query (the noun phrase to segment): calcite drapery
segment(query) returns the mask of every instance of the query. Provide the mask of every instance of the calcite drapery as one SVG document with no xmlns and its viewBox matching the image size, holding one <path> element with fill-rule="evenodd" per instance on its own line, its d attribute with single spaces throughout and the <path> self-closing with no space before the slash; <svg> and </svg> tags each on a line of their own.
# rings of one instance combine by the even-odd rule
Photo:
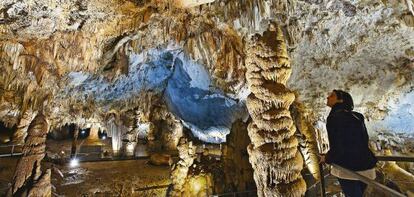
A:
<svg viewBox="0 0 414 197">
<path fill-rule="evenodd" d="M 248 133 L 251 139 L 251 143 L 248 147 L 249 160 L 254 170 L 254 178 L 256 183 L 259 196 L 299 196 L 303 195 L 306 189 L 306 185 L 301 175 L 303 159 L 297 148 L 299 142 L 294 135 L 295 131 L 295 127 L 289 111 L 289 107 L 293 102 L 295 98 L 294 93 L 287 89 L 285 85 L 290 75 L 291 71 L 290 63 L 283 34 L 279 26 L 272 24 L 267 31 L 264 32 L 262 36 L 254 36 L 251 43 L 247 45 L 247 56 L 246 61 L 247 71 L 246 76 L 251 92 L 247 99 L 247 107 L 252 118 L 252 122 L 248 125 Z"/>
<path fill-rule="evenodd" d="M 23 149 L 23 156 L 19 161 L 16 168 L 13 180 L 13 184 L 8 192 L 7 196 L 51 196 L 50 171 L 42 172 L 40 164 L 45 155 L 46 140 L 46 136 L 48 131 L 48 124 L 45 116 L 40 112 L 33 120 L 30 124 L 28 130 L 27 135 Z"/>
</svg>

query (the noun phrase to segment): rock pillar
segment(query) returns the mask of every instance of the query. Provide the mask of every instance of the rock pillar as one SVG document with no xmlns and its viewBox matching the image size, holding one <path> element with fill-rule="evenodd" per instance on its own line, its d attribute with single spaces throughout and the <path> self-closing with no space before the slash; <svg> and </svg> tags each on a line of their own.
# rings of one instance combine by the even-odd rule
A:
<svg viewBox="0 0 414 197">
<path fill-rule="evenodd" d="M 179 153 L 179 157 L 181 159 L 173 166 L 171 174 L 172 186 L 171 196 L 174 197 L 178 197 L 183 196 L 184 189 L 184 185 L 186 181 L 188 174 L 189 169 L 192 164 L 193 164 L 194 160 L 196 157 L 196 153 L 195 151 L 196 147 L 192 145 L 192 142 L 187 142 L 186 138 L 182 137 L 180 140 L 179 144 L 177 147 Z"/>
<path fill-rule="evenodd" d="M 294 196 L 303 196 L 306 190 L 306 184 L 301 175 L 303 163 L 303 159 L 298 149 L 298 139 L 294 136 L 295 128 L 289 109 L 295 98 L 294 93 L 288 89 L 285 85 L 291 73 L 290 61 L 287 52 L 286 45 L 281 28 L 275 25 L 271 25 L 268 30 L 264 32 L 262 36 L 255 36 L 247 46 L 247 53 L 246 64 L 247 68 L 246 77 L 251 93 L 247 99 L 247 107 L 253 121 L 248 125 L 248 133 L 252 143 L 248 146 L 249 160 L 254 170 L 254 178 L 257 186 L 258 196 L 281 196 L 285 197 Z"/>
<path fill-rule="evenodd" d="M 18 124 L 16 132 L 13 135 L 13 139 L 12 137 L 13 144 L 24 144 L 24 141 L 27 135 L 27 130 L 32 120 L 34 115 L 36 115 L 30 110 L 26 110 L 28 111 L 23 112 L 22 116 Z"/>
<path fill-rule="evenodd" d="M 18 161 L 16 169 L 14 174 L 13 183 L 11 187 L 8 192 L 7 196 L 51 196 L 50 169 L 43 173 L 41 170 L 41 162 L 45 155 L 46 140 L 46 136 L 48 131 L 48 124 L 46 118 L 43 114 L 38 114 L 33 120 L 30 124 L 28 130 L 27 135 L 23 149 L 23 154 L 22 158 Z"/>
</svg>

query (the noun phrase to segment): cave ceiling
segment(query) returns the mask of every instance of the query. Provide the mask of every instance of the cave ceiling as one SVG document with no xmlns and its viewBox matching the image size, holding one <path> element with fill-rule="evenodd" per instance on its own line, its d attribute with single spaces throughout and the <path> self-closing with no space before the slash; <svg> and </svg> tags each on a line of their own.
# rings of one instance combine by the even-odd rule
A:
<svg viewBox="0 0 414 197">
<path fill-rule="evenodd" d="M 253 34 L 265 32 L 270 22 L 276 22 L 284 31 L 292 64 L 292 75 L 288 82 L 288 87 L 296 92 L 297 98 L 306 108 L 308 117 L 317 125 L 327 116 L 326 97 L 331 89 L 346 89 L 354 96 L 357 110 L 366 114 L 372 128 L 413 133 L 414 123 L 414 85 L 413 81 L 414 61 L 414 14 L 411 0 L 399 1 L 334 0 L 236 1 L 203 1 L 201 5 L 188 1 L 78 0 L 55 1 L 37 0 L 2 0 L 0 6 L 0 119 L 10 125 L 17 124 L 19 117 L 27 110 L 37 111 L 42 108 L 53 128 L 69 123 L 87 124 L 93 122 L 104 122 L 111 113 L 124 113 L 137 110 L 148 113 L 150 106 L 164 101 L 173 112 L 195 130 L 204 131 L 214 128 L 227 127 L 237 118 L 245 117 L 247 112 L 243 103 L 249 91 L 245 79 L 245 45 Z M 229 132 L 228 128 L 221 132 L 206 133 L 221 137 Z M 210 117 L 219 117 L 216 122 Z"/>
</svg>

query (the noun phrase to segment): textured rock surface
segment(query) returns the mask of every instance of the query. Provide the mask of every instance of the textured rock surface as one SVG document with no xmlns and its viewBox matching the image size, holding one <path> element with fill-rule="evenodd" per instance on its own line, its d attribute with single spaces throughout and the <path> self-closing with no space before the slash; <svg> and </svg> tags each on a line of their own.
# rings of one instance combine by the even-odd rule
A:
<svg viewBox="0 0 414 197">
<path fill-rule="evenodd" d="M 194 160 L 196 156 L 195 153 L 195 147 L 193 146 L 191 141 L 189 142 L 188 143 L 186 138 L 182 137 L 180 140 L 179 144 L 177 147 L 179 155 L 179 161 L 175 164 L 174 165 L 171 172 L 172 188 L 170 195 L 174 197 L 176 197 L 183 196 L 187 189 L 185 186 L 186 186 L 186 182 L 191 178 L 188 174 L 189 169 L 191 165 L 193 165 Z"/>
<path fill-rule="evenodd" d="M 255 185 L 253 177 L 253 171 L 252 166 L 249 162 L 248 158 L 247 147 L 250 143 L 250 139 L 248 135 L 247 127 L 247 123 L 241 121 L 237 121 L 233 124 L 231 133 L 227 137 L 226 144 L 223 149 L 222 153 L 223 165 L 223 170 L 225 175 L 224 186 L 230 190 L 225 192 L 237 192 L 250 191 L 254 189 Z"/>
<path fill-rule="evenodd" d="M 262 32 L 268 19 L 280 20 L 288 40 L 293 64 L 293 74 L 289 81 L 289 87 L 298 92 L 301 101 L 321 119 L 325 115 L 324 98 L 327 92 L 334 88 L 343 88 L 349 90 L 356 97 L 357 109 L 366 113 L 372 121 L 387 118 L 387 114 L 399 112 L 399 100 L 412 90 L 413 32 L 413 19 L 406 2 L 389 1 L 305 1 L 279 2 L 275 1 L 231 2 L 218 2 L 185 11 L 179 10 L 162 3 L 119 1 L 65 1 L 64 3 L 27 1 L 23 2 L 10 0 L 2 2 L 1 29 L 2 49 L 2 95 L 1 118 L 9 124 L 18 124 L 22 111 L 19 106 L 27 106 L 34 107 L 39 97 L 54 97 L 59 94 L 61 99 L 50 101 L 50 111 L 58 114 L 50 116 L 54 127 L 67 122 L 71 122 L 94 116 L 98 118 L 102 115 L 95 110 L 88 110 L 84 106 L 92 107 L 94 98 L 88 96 L 74 99 L 70 99 L 59 91 L 70 79 L 68 74 L 72 71 L 81 72 L 73 83 L 83 83 L 82 78 L 93 72 L 113 80 L 127 71 L 132 49 L 137 52 L 174 42 L 182 44 L 184 51 L 194 59 L 204 63 L 215 84 L 228 93 L 238 93 L 244 82 L 244 65 L 243 36 L 255 32 Z M 29 82 L 50 90 L 36 96 L 30 96 Z M 136 102 L 127 100 L 128 105 L 118 103 L 110 108 L 127 108 L 137 106 Z M 396 124 L 385 123 L 380 127 L 406 131 L 410 128 L 395 128 Z M 402 119 L 413 118 L 407 111 L 406 115 L 388 121 L 392 123 Z M 68 112 L 77 115 L 76 120 L 63 119 Z M 19 98 L 12 95 L 28 95 Z"/>
<path fill-rule="evenodd" d="M 45 172 L 41 172 L 41 162 L 45 155 L 46 141 L 46 135 L 48 131 L 48 124 L 44 115 L 42 114 L 38 114 L 29 125 L 27 138 L 26 138 L 24 147 L 23 148 L 23 156 L 18 162 L 15 172 L 12 186 L 6 196 L 51 196 L 51 187 L 50 178 L 51 173 L 50 169 Z"/>
<path fill-rule="evenodd" d="M 374 130 L 388 130 L 412 133 L 413 130 L 403 125 L 411 125 L 413 106 L 404 102 L 405 95 L 411 95 L 414 84 L 412 79 L 413 75 L 413 68 L 414 30 L 410 23 L 414 16 L 410 14 L 408 9 L 403 1 L 320 1 L 320 3 L 312 3 L 302 2 L 296 7 L 300 10 L 309 10 L 305 13 L 301 11 L 303 15 L 299 21 L 303 28 L 300 39 L 291 53 L 293 73 L 288 86 L 297 92 L 300 99 L 312 113 L 317 115 L 316 119 L 323 120 L 328 109 L 325 105 L 325 101 L 328 94 L 333 88 L 349 90 L 354 98 L 357 111 L 362 111 L 369 119 L 368 125 L 376 125 Z M 392 124 L 398 120 L 402 121 L 400 125 Z M 394 117 L 389 119 L 389 115 Z M 401 109 L 404 105 L 405 110 Z"/>
<path fill-rule="evenodd" d="M 121 148 L 121 140 L 130 138 L 136 129 L 133 122 L 142 117 L 147 124 L 153 105 L 164 105 L 162 96 L 170 65 L 152 51 L 167 51 L 187 57 L 191 61 L 184 61 L 186 71 L 201 65 L 210 79 L 201 83 L 204 88 L 201 95 L 212 99 L 222 109 L 223 103 L 241 107 L 250 91 L 262 94 L 265 99 L 266 86 L 253 86 L 247 88 L 245 77 L 252 78 L 251 84 L 258 82 L 253 73 L 246 73 L 246 44 L 254 33 L 262 34 L 267 29 L 269 21 L 275 21 L 282 27 L 293 69 L 280 69 L 274 77 L 278 83 L 287 82 L 287 87 L 295 93 L 303 104 L 305 119 L 319 130 L 324 130 L 324 120 L 328 109 L 325 105 L 325 97 L 334 87 L 349 90 L 354 97 L 357 111 L 365 113 L 372 133 L 376 131 L 392 131 L 413 133 L 414 121 L 413 91 L 414 47 L 414 21 L 412 0 L 302 0 L 237 1 L 223 0 L 193 7 L 195 2 L 190 0 L 166 1 L 151 0 L 139 1 L 117 0 L 101 1 L 97 0 L 35 1 L 4 0 L 0 2 L 0 120 L 9 126 L 17 125 L 16 141 L 22 141 L 31 113 L 43 109 L 53 129 L 74 122 L 83 128 L 93 124 L 115 126 L 113 134 L 117 151 Z M 206 141 L 222 142 L 229 129 L 205 129 L 196 125 Z M 232 115 L 222 115 L 220 110 L 209 117 L 220 117 L 229 126 L 234 119 Z M 132 113 L 130 119 L 112 124 L 111 118 L 114 113 L 118 118 Z M 285 110 L 269 112 L 266 117 L 289 112 Z M 266 80 L 272 80 L 272 71 L 263 73 Z M 240 114 L 238 109 L 224 109 L 231 114 Z M 193 93 L 191 98 L 199 101 L 205 98 Z M 193 114 L 185 118 L 178 116 L 183 122 L 193 118 Z M 273 58 L 259 64 L 276 63 Z M 253 145 L 268 142 L 252 141 Z M 190 81 L 190 87 L 200 87 Z M 151 135 L 157 132 L 151 125 Z M 212 128 L 224 125 L 206 125 Z M 143 115 L 134 114 L 139 109 Z M 208 2 L 199 0 L 195 4 Z M 270 141 L 277 139 L 268 136 Z M 192 8 L 180 9 L 188 6 Z"/>
<path fill-rule="evenodd" d="M 275 24 L 270 26 L 268 31 L 264 32 L 262 36 L 257 36 L 252 39 L 252 43 L 247 50 L 247 57 L 246 59 L 247 71 L 246 75 L 248 83 L 252 92 L 247 99 L 247 107 L 252 117 L 252 121 L 249 125 L 248 132 L 252 143 L 248 146 L 249 160 L 254 170 L 254 176 L 259 196 L 303 196 L 306 190 L 306 185 L 301 174 L 303 159 L 298 149 L 298 141 L 294 134 L 296 130 L 291 116 L 289 110 L 290 105 L 294 102 L 295 96 L 285 85 L 290 75 L 291 69 L 285 41 L 280 27 Z"/>
<path fill-rule="evenodd" d="M 317 136 L 318 132 L 316 131 L 314 127 L 311 123 L 310 116 L 304 112 L 303 105 L 295 101 L 291 107 L 291 112 L 297 128 L 302 137 L 299 138 L 300 149 L 305 161 L 306 166 L 316 180 L 320 180 L 319 157 L 319 151 L 322 149 L 318 147 L 319 144 L 317 140 Z"/>
</svg>

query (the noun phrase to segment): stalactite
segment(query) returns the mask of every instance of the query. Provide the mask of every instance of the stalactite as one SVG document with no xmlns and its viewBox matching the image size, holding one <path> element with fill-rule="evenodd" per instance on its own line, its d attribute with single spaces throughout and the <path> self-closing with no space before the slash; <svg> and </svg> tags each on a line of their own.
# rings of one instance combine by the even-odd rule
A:
<svg viewBox="0 0 414 197">
<path fill-rule="evenodd" d="M 319 158 L 318 157 L 319 153 L 318 144 L 316 138 L 316 131 L 309 120 L 306 118 L 305 113 L 304 107 L 300 102 L 296 102 L 292 105 L 291 112 L 292 110 L 292 115 L 294 119 L 299 132 L 301 133 L 303 137 L 300 141 L 301 147 L 301 151 L 305 159 L 305 163 L 308 169 L 316 180 L 320 180 Z"/>
<path fill-rule="evenodd" d="M 279 26 L 272 24 L 267 31 L 263 33 L 263 36 L 254 36 L 251 40 L 252 42 L 247 45 L 247 56 L 246 61 L 247 71 L 246 76 L 251 92 L 247 100 L 247 107 L 253 120 L 248 127 L 248 133 L 251 139 L 252 143 L 248 146 L 249 160 L 254 170 L 254 178 L 256 183 L 259 196 L 300 196 L 304 195 L 306 189 L 306 185 L 300 173 L 302 169 L 303 159 L 297 148 L 299 142 L 294 135 L 295 129 L 289 110 L 289 106 L 293 103 L 295 97 L 293 92 L 286 88 L 285 84 L 291 72 L 290 63 L 283 34 Z"/>
<path fill-rule="evenodd" d="M 27 135 L 23 149 L 23 157 L 19 160 L 14 174 L 13 183 L 9 191 L 8 192 L 7 196 L 51 196 L 50 171 L 42 172 L 40 164 L 45 155 L 46 140 L 46 136 L 48 131 L 48 124 L 46 118 L 43 114 L 39 113 L 33 120 L 30 124 L 28 130 Z"/>
</svg>

